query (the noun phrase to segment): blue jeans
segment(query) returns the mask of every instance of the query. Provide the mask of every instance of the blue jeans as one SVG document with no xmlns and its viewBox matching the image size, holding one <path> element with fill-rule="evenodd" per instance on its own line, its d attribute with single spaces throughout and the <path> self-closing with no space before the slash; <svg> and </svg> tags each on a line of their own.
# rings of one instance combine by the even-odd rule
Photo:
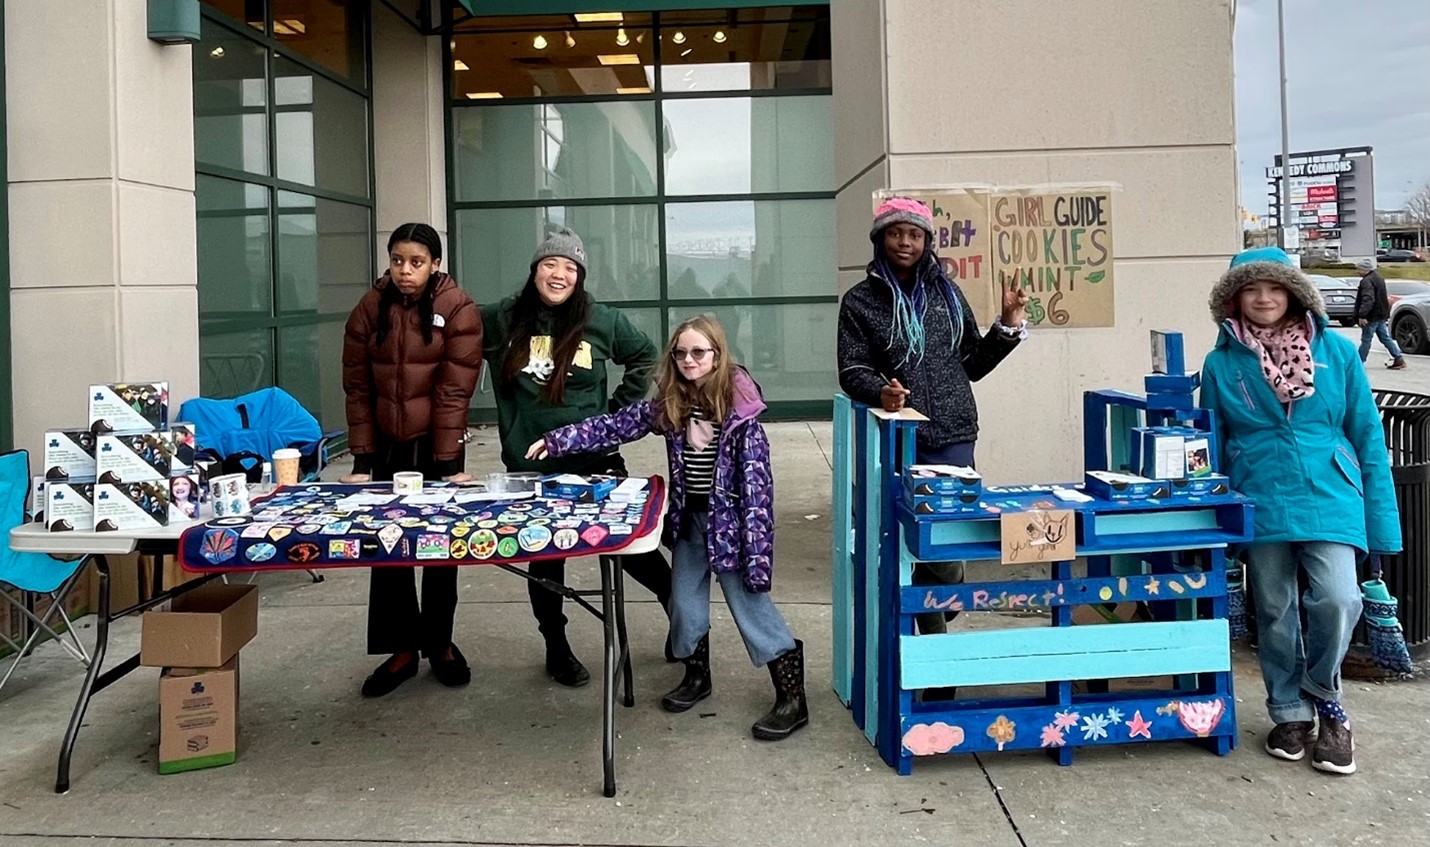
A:
<svg viewBox="0 0 1430 847">
<path fill-rule="evenodd" d="M 672 556 L 672 588 L 670 618 L 673 651 L 677 657 L 686 658 L 693 653 L 698 642 L 710 630 L 711 575 L 706 543 L 708 512 L 701 511 L 685 516 Z M 751 660 L 758 668 L 795 648 L 795 639 L 768 592 L 755 594 L 746 590 L 741 573 L 729 572 L 716 575 Z"/>
<path fill-rule="evenodd" d="M 1247 551 L 1250 566 L 1247 571 L 1254 595 L 1259 636 L 1259 659 L 1268 695 L 1268 712 L 1275 723 L 1315 720 L 1316 709 L 1306 695 L 1325 700 L 1340 700 L 1340 667 L 1363 608 L 1356 570 L 1357 550 L 1349 545 L 1326 542 L 1253 544 Z M 1301 569 L 1308 575 L 1309 589 L 1299 598 L 1298 573 Z M 1306 630 L 1303 634 L 1298 598 L 1306 614 Z"/>
<path fill-rule="evenodd" d="M 1381 320 L 1368 322 L 1362 329 L 1361 342 L 1359 348 L 1360 357 L 1362 362 L 1366 361 L 1371 349 L 1372 337 L 1378 338 L 1394 360 L 1402 358 L 1403 352 L 1390 334 L 1387 321 Z"/>
</svg>

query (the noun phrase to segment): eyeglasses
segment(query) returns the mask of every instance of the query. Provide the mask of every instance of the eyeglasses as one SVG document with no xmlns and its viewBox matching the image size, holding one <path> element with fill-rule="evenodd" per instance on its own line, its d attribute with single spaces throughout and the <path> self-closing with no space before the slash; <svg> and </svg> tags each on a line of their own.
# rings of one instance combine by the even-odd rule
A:
<svg viewBox="0 0 1430 847">
<path fill-rule="evenodd" d="M 697 347 L 688 349 L 677 348 L 671 351 L 671 357 L 674 361 L 679 362 L 688 358 L 697 362 L 702 361 L 708 356 L 716 351 L 712 348 Z"/>
</svg>

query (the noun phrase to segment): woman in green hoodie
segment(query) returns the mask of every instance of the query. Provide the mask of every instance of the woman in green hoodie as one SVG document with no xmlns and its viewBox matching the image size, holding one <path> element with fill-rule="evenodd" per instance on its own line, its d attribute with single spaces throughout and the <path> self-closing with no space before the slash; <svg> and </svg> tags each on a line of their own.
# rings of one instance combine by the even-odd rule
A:
<svg viewBox="0 0 1430 847">
<path fill-rule="evenodd" d="M 565 227 L 548 238 L 535 252 L 526 284 L 518 293 L 482 310 L 485 333 L 484 358 L 491 365 L 503 462 L 508 471 L 627 475 L 625 461 L 617 451 L 541 460 L 526 459 L 526 447 L 549 431 L 644 400 L 657 354 L 656 346 L 617 309 L 597 303 L 584 289 L 588 259 L 581 238 Z M 572 651 L 566 637 L 562 597 L 532 581 L 527 585 L 533 612 L 546 643 L 546 671 L 558 683 L 576 688 L 589 682 L 589 673 Z M 625 571 L 655 594 L 662 607 L 668 610 L 671 586 L 671 568 L 660 551 L 621 557 Z M 564 583 L 564 559 L 530 563 L 531 575 Z M 607 382 L 608 362 L 624 367 L 623 379 L 612 397 Z"/>
</svg>

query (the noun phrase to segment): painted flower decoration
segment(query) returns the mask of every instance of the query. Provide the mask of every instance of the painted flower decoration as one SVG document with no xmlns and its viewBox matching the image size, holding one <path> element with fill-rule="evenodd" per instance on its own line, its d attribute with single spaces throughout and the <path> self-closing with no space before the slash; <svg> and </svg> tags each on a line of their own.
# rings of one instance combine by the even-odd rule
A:
<svg viewBox="0 0 1430 847">
<path fill-rule="evenodd" d="M 1124 716 L 1122 712 L 1115 707 L 1107 708 L 1106 714 L 1108 721 L 1113 724 L 1122 722 Z"/>
<path fill-rule="evenodd" d="M 1107 738 L 1107 729 L 1109 722 L 1106 716 L 1101 714 L 1088 715 L 1084 720 L 1082 728 L 1085 740 L 1095 740 L 1099 738 Z"/>
<path fill-rule="evenodd" d="M 1075 711 L 1069 710 L 1056 713 L 1055 718 L 1054 725 L 1061 729 L 1066 729 L 1076 727 L 1079 722 L 1081 715 Z"/>
<path fill-rule="evenodd" d="M 1041 733 L 1041 747 L 1045 748 L 1050 747 L 1060 747 L 1065 745 L 1065 738 L 1062 729 L 1055 724 L 1050 723 L 1042 728 Z"/>
<path fill-rule="evenodd" d="M 986 734 L 997 742 L 998 750 L 1002 752 L 1005 744 L 1014 740 L 1016 736 L 1016 724 L 1005 716 L 1001 715 L 987 728 Z"/>
</svg>

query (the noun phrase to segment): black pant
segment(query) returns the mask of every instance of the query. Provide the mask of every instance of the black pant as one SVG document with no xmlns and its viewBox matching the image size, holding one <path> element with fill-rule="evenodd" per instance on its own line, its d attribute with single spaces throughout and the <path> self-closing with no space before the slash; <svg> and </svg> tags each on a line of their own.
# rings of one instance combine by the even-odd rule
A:
<svg viewBox="0 0 1430 847">
<path fill-rule="evenodd" d="M 368 654 L 382 655 L 403 652 L 419 652 L 427 657 L 443 655 L 452 641 L 454 617 L 457 603 L 457 566 L 423 566 L 422 571 L 420 608 L 417 594 L 415 568 L 393 566 L 372 568 L 368 616 L 367 649 Z M 441 478 L 433 466 L 432 442 L 429 436 L 412 441 L 397 443 L 380 443 L 374 457 L 372 475 L 373 481 L 391 481 L 395 472 L 420 471 L 428 480 Z"/>
<path fill-rule="evenodd" d="M 671 568 L 664 555 L 657 549 L 650 552 L 619 557 L 626 573 L 653 593 L 668 615 L 671 590 Z M 564 641 L 567 619 L 562 610 L 564 597 L 536 583 L 528 581 L 528 593 L 533 613 L 539 625 L 539 630 L 547 641 Z M 600 457 L 591 465 L 572 472 L 583 474 L 610 474 L 627 477 L 628 471 L 622 456 L 618 453 Z M 529 563 L 528 572 L 534 576 L 560 583 L 565 583 L 565 559 L 554 559 Z"/>
</svg>

